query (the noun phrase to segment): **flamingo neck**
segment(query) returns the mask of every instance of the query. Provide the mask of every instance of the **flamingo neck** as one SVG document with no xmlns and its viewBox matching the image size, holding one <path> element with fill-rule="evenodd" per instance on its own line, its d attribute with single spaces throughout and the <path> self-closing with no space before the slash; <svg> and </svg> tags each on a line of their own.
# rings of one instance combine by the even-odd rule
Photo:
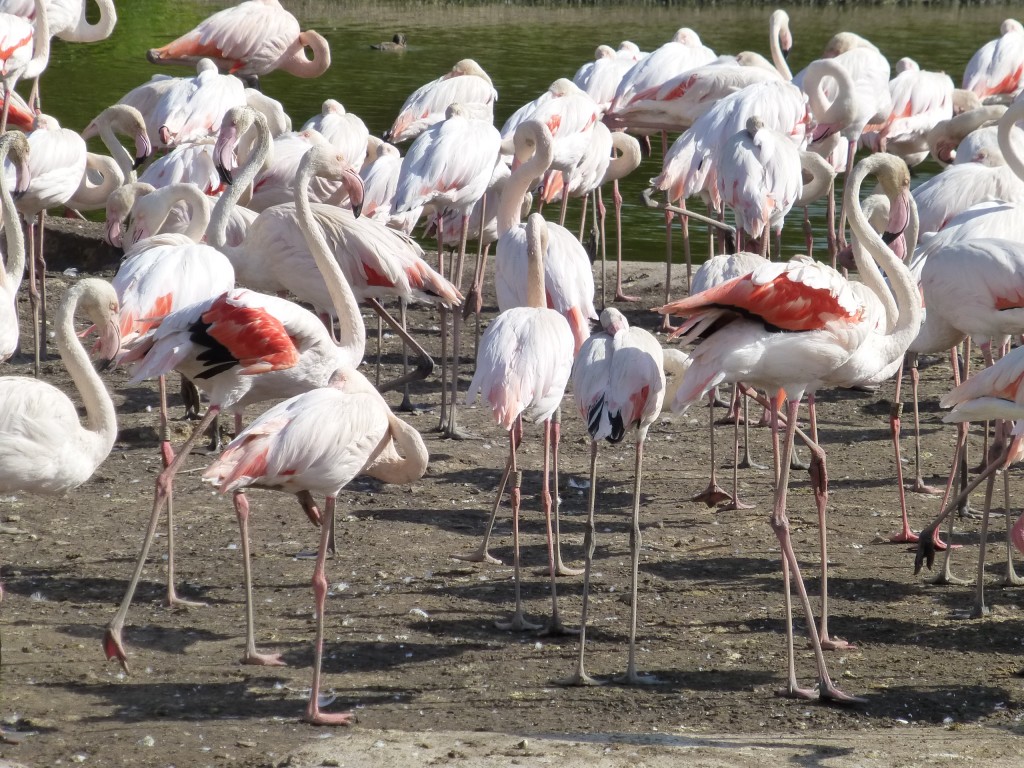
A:
<svg viewBox="0 0 1024 768">
<path fill-rule="evenodd" d="M 421 436 L 417 430 L 395 416 L 388 409 L 389 438 L 385 447 L 376 459 L 363 472 L 385 483 L 404 484 L 413 482 L 421 478 L 426 470 L 429 458 L 429 454 Z"/>
<path fill-rule="evenodd" d="M 46 4 L 46 0 L 35 0 L 35 22 L 33 36 L 33 55 L 20 76 L 28 79 L 38 78 L 47 66 L 50 50 L 50 31 Z"/>
<path fill-rule="evenodd" d="M 883 297 L 889 292 L 875 265 L 881 268 L 889 278 L 895 300 L 897 317 L 888 332 L 878 337 L 881 344 L 879 354 L 888 363 L 902 356 L 920 330 L 922 311 L 917 285 L 910 271 L 870 226 L 859 201 L 860 188 L 865 177 L 870 173 L 886 173 L 897 160 L 892 155 L 874 155 L 854 168 L 847 183 L 844 203 L 851 229 L 864 250 L 855 247 L 853 253 L 859 271 L 863 276 L 878 275 L 869 286 L 884 303 L 888 300 Z M 908 188 L 902 188 L 899 196 L 891 205 L 912 204 L 905 199 L 910 197 Z M 864 251 L 870 257 L 865 259 Z"/>
<path fill-rule="evenodd" d="M 82 399 L 87 415 L 88 430 L 94 434 L 103 448 L 102 456 L 106 456 L 112 447 L 117 434 L 116 414 L 113 403 L 101 379 L 93 367 L 85 350 L 75 330 L 74 317 L 78 304 L 89 289 L 89 282 L 83 281 L 71 286 L 58 308 L 56 326 L 56 342 L 59 353 Z"/>
<path fill-rule="evenodd" d="M 527 283 L 526 306 L 538 308 L 543 308 L 547 306 L 545 291 L 544 262 L 548 236 L 546 223 L 540 214 L 534 213 L 528 219 L 526 227 L 527 247 Z"/>
<path fill-rule="evenodd" d="M 226 234 L 231 214 L 241 197 L 247 190 L 267 160 L 271 147 L 271 138 L 268 124 L 262 113 L 254 110 L 254 128 L 256 132 L 255 143 L 246 160 L 235 179 L 219 197 L 213 208 L 207 234 L 209 244 L 227 254 L 233 263 L 240 259 L 239 248 L 226 248 Z"/>
<path fill-rule="evenodd" d="M 840 65 L 830 59 L 820 59 L 811 63 L 808 67 L 804 82 L 804 87 L 812 113 L 819 124 L 823 124 L 844 126 L 851 121 L 854 115 L 853 93 L 854 83 L 849 73 Z M 824 77 L 831 77 L 837 82 L 837 95 L 831 104 L 827 103 L 822 84 Z"/>
<path fill-rule="evenodd" d="M 99 155 L 89 152 L 86 156 L 86 172 L 81 183 L 72 200 L 75 208 L 79 210 L 103 208 L 111 193 L 123 184 L 124 180 L 122 169 L 113 158 L 103 155 Z M 89 172 L 99 175 L 101 180 L 99 184 L 93 184 L 89 182 Z"/>
<path fill-rule="evenodd" d="M 170 213 L 171 208 L 180 200 L 188 206 L 191 213 L 188 225 L 183 234 L 191 240 L 197 243 L 202 240 L 208 228 L 210 217 L 210 208 L 209 199 L 198 186 L 192 183 L 181 183 L 168 186 L 147 196 L 157 207 L 157 216 L 160 223 L 152 227 L 152 233 L 157 232 Z"/>
<path fill-rule="evenodd" d="M 309 188 L 313 174 L 312 163 L 302 163 L 295 184 L 295 202 L 297 221 L 312 255 L 323 277 L 334 306 L 340 328 L 339 346 L 349 366 L 356 368 L 362 360 L 365 348 L 366 331 L 358 303 L 352 290 L 331 250 L 321 227 L 315 220 L 309 199 Z"/>
<path fill-rule="evenodd" d="M 801 172 L 807 172 L 810 176 L 810 180 L 803 184 L 800 195 L 795 202 L 793 207 L 805 207 L 825 196 L 830 190 L 835 178 L 835 169 L 823 158 L 814 152 L 800 151 Z"/>
<path fill-rule="evenodd" d="M 15 296 L 23 278 L 25 263 L 25 248 L 24 239 L 19 217 L 10 189 L 6 174 L 0 174 L 0 210 L 5 231 L 7 260 L 3 276 L 5 285 L 9 290 L 12 296 Z"/>
<path fill-rule="evenodd" d="M 601 184 L 622 179 L 638 167 L 642 159 L 640 145 L 637 139 L 621 131 L 612 132 L 613 156 L 602 180 Z"/>
<path fill-rule="evenodd" d="M 289 73 L 298 77 L 313 78 L 320 76 L 328 69 L 331 63 L 331 56 L 328 41 L 320 34 L 310 29 L 301 33 L 295 42 L 283 56 L 279 67 Z M 306 56 L 306 51 L 307 46 L 312 51 L 312 58 Z"/>
<path fill-rule="evenodd" d="M 535 148 L 532 154 L 523 160 L 506 181 L 498 207 L 497 218 L 497 231 L 499 239 L 520 224 L 522 201 L 536 179 L 540 178 L 550 165 L 552 158 L 552 145 L 550 132 L 541 123 L 531 120 L 523 123 L 517 128 L 515 137 L 516 155 L 518 160 L 531 140 Z"/>
<path fill-rule="evenodd" d="M 769 42 L 772 61 L 777 71 L 787 82 L 792 81 L 792 74 L 782 50 L 781 38 L 784 31 L 788 33 L 788 17 L 783 18 L 777 10 L 770 18 Z"/>
<path fill-rule="evenodd" d="M 1012 139 L 1012 133 L 1018 120 L 1024 117 L 1024 102 L 1018 102 L 1010 105 L 999 121 L 997 134 L 999 147 L 1004 157 L 1006 164 L 1014 173 L 1017 177 L 1024 181 L 1024 163 Z"/>
<path fill-rule="evenodd" d="M 99 127 L 99 135 L 104 145 L 120 169 L 124 183 L 136 182 L 137 178 L 134 168 L 135 161 L 132 155 L 118 138 L 112 120 L 103 120 Z"/>
<path fill-rule="evenodd" d="M 95 24 L 90 23 L 85 12 L 85 2 L 83 4 L 81 13 L 74 28 L 62 32 L 58 35 L 64 40 L 72 42 L 97 42 L 108 38 L 114 30 L 117 20 L 117 15 L 113 0 L 95 0 L 99 11 L 99 18 Z"/>
</svg>

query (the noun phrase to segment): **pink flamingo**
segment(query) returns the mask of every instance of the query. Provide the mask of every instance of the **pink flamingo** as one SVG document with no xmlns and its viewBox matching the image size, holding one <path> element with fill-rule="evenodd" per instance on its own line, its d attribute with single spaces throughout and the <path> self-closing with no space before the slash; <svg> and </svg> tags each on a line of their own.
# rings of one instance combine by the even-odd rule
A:
<svg viewBox="0 0 1024 768">
<path fill-rule="evenodd" d="M 325 386 L 286 400 L 265 412 L 230 443 L 221 456 L 203 474 L 204 480 L 214 483 L 223 494 L 231 490 L 241 533 L 246 592 L 247 645 L 245 664 L 282 665 L 279 655 L 257 653 L 253 636 L 253 613 L 248 528 L 249 506 L 244 491 L 248 487 L 267 488 L 297 494 L 306 510 L 322 528 L 312 582 L 317 616 L 312 684 L 304 720 L 317 725 L 348 725 L 353 713 L 324 713 L 319 702 L 327 588 L 325 562 L 333 526 L 337 494 L 357 475 L 363 472 L 389 483 L 409 483 L 421 478 L 426 469 L 429 455 L 418 432 L 394 416 L 387 404 L 366 378 L 354 369 L 342 369 L 335 371 Z M 313 504 L 313 493 L 326 496 L 322 516 Z"/>
<path fill-rule="evenodd" d="M 295 395 L 323 385 L 338 367 L 353 368 L 362 360 L 365 344 L 365 330 L 356 300 L 318 230 L 309 229 L 309 246 L 334 297 L 334 304 L 344 336 L 340 344 L 335 342 L 317 316 L 286 300 L 239 288 L 166 316 L 158 328 L 138 340 L 125 361 L 140 361 L 134 378 L 143 379 L 177 369 L 207 393 L 211 406 L 174 458 L 157 478 L 153 508 L 143 545 L 122 604 L 105 631 L 104 646 L 108 659 L 116 657 L 127 668 L 121 632 L 160 517 L 169 499 L 173 478 L 197 440 L 222 410 L 234 411 L 238 430 L 242 410 L 246 404 Z M 308 187 L 313 173 L 342 177 L 355 177 L 336 153 L 322 145 L 309 152 L 301 165 L 295 203 L 302 219 L 309 216 Z"/>
<path fill-rule="evenodd" d="M 549 463 L 552 440 L 551 418 L 559 407 L 571 370 L 573 355 L 573 335 L 566 320 L 560 313 L 545 306 L 544 256 L 547 249 L 547 225 L 537 213 L 530 216 L 526 226 L 528 249 L 527 281 L 528 289 L 526 305 L 506 309 L 488 326 L 481 339 L 476 371 L 467 393 L 467 403 L 472 404 L 480 394 L 491 407 L 494 418 L 509 434 L 509 456 L 503 481 L 499 485 L 499 500 L 509 475 L 513 476 L 512 503 L 515 588 L 515 610 L 510 622 L 497 624 L 501 628 L 519 631 L 540 628 L 526 620 L 523 614 L 520 587 L 519 516 L 521 473 L 517 467 L 517 450 L 522 434 L 522 421 L 524 414 L 534 422 L 544 421 L 544 444 L 542 504 L 545 513 L 552 598 L 552 613 L 549 630 L 561 631 L 555 586 L 556 573 L 549 482 Z M 483 550 L 486 555 L 486 536 Z"/>
<path fill-rule="evenodd" d="M 0 132 L 5 131 L 15 85 L 21 79 L 38 79 L 47 66 L 50 48 L 50 35 L 45 0 L 34 0 L 35 19 L 31 22 L 19 15 L 0 11 L 0 81 L 3 85 L 4 93 L 2 112 L 0 116 Z M 39 112 L 38 99 L 34 99 L 30 109 Z M 33 93 L 38 94 L 35 85 Z"/>
<path fill-rule="evenodd" d="M 147 57 L 153 64 L 194 64 L 201 58 L 211 59 L 220 70 L 244 78 L 253 79 L 279 69 L 301 78 L 315 78 L 325 73 L 331 63 L 330 48 L 327 40 L 315 30 L 300 31 L 299 21 L 276 0 L 248 0 L 216 12 L 190 31 L 168 44 L 148 51 Z M 306 54 L 307 47 L 312 52 L 312 59 Z"/>
<path fill-rule="evenodd" d="M 2 214 L 6 248 L 6 258 L 0 265 L 0 362 L 6 361 L 19 350 L 19 326 L 17 308 L 17 296 L 24 274 L 26 253 L 23 233 L 13 199 L 11 186 L 7 174 L 0 174 L 0 210 Z M 13 131 L 0 137 L 0 164 L 10 157 L 16 169 L 14 192 L 23 193 L 29 185 L 30 171 L 28 160 L 29 146 L 23 134 Z"/>
<path fill-rule="evenodd" d="M 117 15 L 113 0 L 94 0 L 98 14 L 95 22 L 90 22 L 87 13 L 87 3 L 80 0 L 44 0 L 50 35 L 69 42 L 96 42 L 108 38 L 116 25 Z M 31 21 L 36 17 L 35 0 L 0 0 L 0 12 L 21 16 Z"/>
<path fill-rule="evenodd" d="M 925 71 L 912 59 L 904 57 L 895 64 L 896 76 L 888 83 L 893 106 L 881 127 L 863 132 L 860 143 L 872 151 L 889 152 L 901 157 L 912 167 L 926 160 L 929 152 L 928 134 L 939 122 L 953 118 L 953 80 L 946 73 Z"/>
<path fill-rule="evenodd" d="M 598 446 L 601 439 L 618 444 L 629 432 L 634 435 L 636 453 L 630 546 L 632 558 L 631 585 L 631 615 L 628 662 L 624 681 L 633 684 L 651 681 L 636 672 L 635 654 L 638 602 L 638 570 L 641 535 L 639 521 L 643 448 L 649 428 L 659 416 L 665 393 L 664 361 L 661 346 L 649 332 L 629 325 L 622 313 L 613 308 L 605 308 L 599 317 L 603 331 L 592 335 L 582 347 L 573 366 L 572 379 L 576 406 L 587 427 L 591 440 L 591 470 L 587 528 L 584 541 L 585 561 L 579 655 L 576 670 L 567 682 L 571 684 L 591 684 L 595 682 L 584 670 L 587 614 L 589 605 L 589 579 L 593 561 L 595 529 L 594 516 L 596 499 Z"/>
<path fill-rule="evenodd" d="M 777 401 L 789 397 L 785 439 L 779 456 L 776 493 L 770 523 L 782 547 L 789 658 L 787 695 L 810 698 L 815 692 L 798 687 L 795 674 L 789 596 L 789 574 L 792 570 L 810 628 L 815 622 L 791 543 L 786 508 L 787 488 L 799 403 L 804 393 L 823 384 L 856 355 L 872 355 L 888 364 L 902 358 L 920 320 L 917 290 L 907 269 L 868 226 L 856 198 L 862 176 L 875 171 L 884 178 L 901 172 L 909 184 L 905 164 L 895 165 L 892 156 L 876 155 L 860 163 L 845 194 L 852 226 L 863 246 L 893 280 L 901 312 L 893 327 L 881 333 L 866 318 L 865 304 L 836 271 L 814 262 L 768 263 L 749 275 L 734 279 L 690 298 L 663 307 L 660 311 L 680 314 L 690 319 L 677 331 L 689 338 L 711 331 L 692 355 L 693 363 L 672 403 L 675 409 L 693 402 L 722 381 L 740 381 L 778 393 Z M 844 701 L 855 700 L 840 691 L 829 678 L 822 650 L 827 634 L 810 631 L 819 675 L 819 697 Z M 819 447 L 812 468 L 821 525 L 828 484 Z M 854 252 L 859 264 L 865 260 L 859 247 Z"/>
<path fill-rule="evenodd" d="M 456 63 L 450 71 L 439 78 L 420 87 L 407 98 L 392 126 L 384 135 L 385 140 L 396 144 L 415 138 L 430 126 L 445 119 L 446 110 L 454 103 L 461 104 L 473 117 L 493 122 L 493 106 L 497 99 L 497 94 L 489 77 L 475 60 L 463 59 Z"/>
<path fill-rule="evenodd" d="M 963 79 L 963 88 L 972 92 L 982 99 L 992 96 L 1015 96 L 1022 88 L 1021 78 L 1024 67 L 1024 27 L 1015 19 L 1005 19 L 1000 26 L 1000 37 L 984 44 L 973 54 L 965 69 Z"/>
<path fill-rule="evenodd" d="M 56 335 L 57 347 L 85 405 L 88 425 L 82 425 L 75 405 L 68 396 L 51 385 L 31 378 L 8 376 L 0 378 L 0 493 L 23 491 L 56 495 L 68 493 L 89 479 L 110 452 L 117 435 L 116 414 L 113 403 L 101 379 L 92 366 L 75 330 L 74 320 L 76 311 L 81 308 L 101 331 L 98 351 L 108 362 L 119 350 L 117 297 L 110 284 L 91 277 L 75 283 L 64 296 L 57 310 Z"/>
<path fill-rule="evenodd" d="M 451 209 L 460 214 L 460 241 L 458 255 L 450 272 L 456 289 L 461 287 L 470 212 L 486 191 L 499 160 L 501 135 L 489 120 L 478 119 L 470 115 L 460 102 L 448 106 L 445 120 L 432 125 L 417 136 L 403 160 L 393 203 L 394 212 L 401 214 L 412 209 L 430 207 L 440 210 Z M 450 398 L 446 398 L 447 383 L 447 344 L 442 345 L 443 364 L 441 412 L 438 429 L 447 437 L 462 438 L 468 436 L 457 424 L 457 401 L 462 318 L 460 312 L 452 316 L 452 361 Z M 438 233 L 438 271 L 444 274 L 442 217 Z M 443 339 L 447 340 L 447 312 L 442 312 Z M 480 277 L 474 274 L 474 287 Z"/>
<path fill-rule="evenodd" d="M 322 104 L 321 113 L 307 120 L 301 130 L 313 129 L 317 131 L 342 153 L 351 167 L 361 169 L 366 159 L 369 139 L 369 132 L 364 122 L 356 115 L 347 111 L 341 103 L 333 99 L 327 99 Z"/>
</svg>

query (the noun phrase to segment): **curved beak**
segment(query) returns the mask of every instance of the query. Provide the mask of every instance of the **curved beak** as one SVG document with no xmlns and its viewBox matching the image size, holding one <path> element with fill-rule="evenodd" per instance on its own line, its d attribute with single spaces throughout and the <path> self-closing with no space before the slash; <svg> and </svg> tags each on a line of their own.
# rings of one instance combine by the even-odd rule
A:
<svg viewBox="0 0 1024 768">
<path fill-rule="evenodd" d="M 351 169 L 346 169 L 342 176 L 342 184 L 348 196 L 352 211 L 357 218 L 361 213 L 364 196 L 364 187 L 362 179 L 357 172 Z"/>
</svg>

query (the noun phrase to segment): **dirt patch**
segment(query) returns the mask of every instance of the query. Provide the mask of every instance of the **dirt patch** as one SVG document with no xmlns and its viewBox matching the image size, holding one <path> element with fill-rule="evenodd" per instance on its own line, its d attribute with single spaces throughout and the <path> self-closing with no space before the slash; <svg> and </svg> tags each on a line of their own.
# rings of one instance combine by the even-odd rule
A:
<svg viewBox="0 0 1024 768">
<path fill-rule="evenodd" d="M 659 680 L 654 686 L 566 688 L 556 682 L 573 670 L 576 638 L 502 632 L 493 626 L 512 609 L 511 547 L 508 509 L 501 511 L 492 552 L 507 565 L 474 565 L 450 558 L 478 545 L 506 451 L 506 441 L 481 408 L 465 409 L 463 423 L 484 439 L 453 443 L 435 435 L 436 409 L 405 416 L 424 433 L 432 458 L 427 476 L 411 487 L 390 487 L 359 479 L 339 499 L 340 555 L 330 563 L 325 685 L 338 697 L 331 709 L 356 708 L 358 725 L 337 732 L 299 723 L 310 675 L 312 628 L 311 562 L 294 556 L 315 546 L 316 533 L 292 498 L 265 491 L 251 494 L 260 650 L 283 653 L 286 668 L 241 667 L 244 627 L 237 528 L 229 501 L 198 481 L 207 457 L 194 456 L 176 484 L 177 567 L 181 592 L 209 605 L 186 611 L 162 607 L 164 534 L 157 543 L 126 628 L 132 675 L 103 660 L 101 638 L 127 583 L 141 538 L 158 465 L 154 384 L 129 385 L 125 370 L 106 376 L 119 410 L 120 440 L 93 479 L 68 498 L 10 497 L 0 499 L 0 576 L 4 585 L 0 718 L 18 745 L 0 745 L 0 759 L 32 765 L 74 762 L 101 765 L 393 765 L 464 764 L 754 765 L 765 759 L 809 764 L 908 765 L 927 760 L 1021 761 L 1021 617 L 1019 592 L 995 586 L 1006 537 L 998 517 L 990 553 L 989 618 L 957 618 L 971 604 L 971 587 L 934 587 L 914 575 L 907 546 L 883 543 L 899 524 L 888 425 L 892 384 L 875 393 L 826 391 L 819 399 L 820 436 L 830 458 L 831 629 L 857 648 L 827 655 L 833 674 L 844 690 L 867 698 L 865 705 L 843 708 L 774 697 L 786 669 L 779 552 L 766 520 L 772 490 L 767 470 L 742 470 L 741 492 L 757 509 L 719 512 L 688 500 L 706 484 L 707 411 L 696 407 L 683 416 L 664 415 L 651 431 L 643 489 L 639 668 Z M 625 669 L 628 625 L 628 511 L 632 488 L 632 447 L 603 446 L 588 671 L 606 680 Z M 550 609 L 538 492 L 539 429 L 530 427 L 523 444 L 525 597 L 529 618 L 542 622 Z M 582 425 L 566 403 L 561 482 L 565 554 L 573 563 L 581 559 L 589 446 Z M 940 423 L 937 396 L 948 389 L 948 364 L 922 371 L 926 479 L 939 485 L 952 452 L 953 431 Z M 806 473 L 796 473 L 790 506 L 795 543 L 813 596 L 818 593 L 816 519 Z M 643 301 L 623 308 L 634 322 L 653 328 L 657 319 L 647 308 L 661 303 L 661 266 L 634 264 L 628 289 Z M 962 575 L 974 575 L 978 522 L 963 520 L 954 565 Z M 581 579 L 567 576 L 558 582 L 561 612 L 569 625 L 579 620 Z M 439 347 L 437 313 L 419 308 L 411 321 L 435 352 Z M 935 498 L 910 495 L 912 520 L 919 524 L 939 509 Z M 437 408 L 437 384 L 435 378 L 413 389 L 413 400 Z M 73 391 L 59 359 L 44 365 L 45 380 Z M 720 465 L 728 480 L 730 428 L 717 429 Z M 770 460 L 768 431 L 754 429 L 754 458 Z M 384 376 L 398 370 L 398 346 L 387 338 Z M 800 680 L 813 683 L 810 653 L 798 651 Z M 55 272 L 48 283 L 54 299 L 73 278 Z M 24 360 L 4 365 L 3 374 L 29 375 Z M 472 370 L 471 348 L 466 346 L 464 372 Z"/>
</svg>

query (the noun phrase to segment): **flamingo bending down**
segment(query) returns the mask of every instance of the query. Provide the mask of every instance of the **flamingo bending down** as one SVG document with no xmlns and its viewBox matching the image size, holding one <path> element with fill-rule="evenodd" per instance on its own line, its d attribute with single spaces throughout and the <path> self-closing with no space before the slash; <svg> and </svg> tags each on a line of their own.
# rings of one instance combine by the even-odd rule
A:
<svg viewBox="0 0 1024 768">
<path fill-rule="evenodd" d="M 973 54 L 965 69 L 963 79 L 963 88 L 974 93 L 981 99 L 993 96 L 1013 96 L 1020 92 L 1022 87 L 1021 76 L 1024 69 L 1024 27 L 1015 19 L 1005 19 L 1000 26 L 1000 37 L 984 44 Z"/>
<path fill-rule="evenodd" d="M 74 317 L 80 307 L 100 330 L 99 354 L 107 360 L 113 359 L 119 348 L 117 297 L 112 287 L 102 280 L 90 278 L 79 281 L 68 290 L 57 309 L 56 338 L 58 350 L 85 404 L 88 426 L 83 427 L 75 406 L 67 395 L 46 382 L 24 377 L 0 377 L 0 492 L 26 491 L 48 494 L 64 494 L 76 488 L 90 478 L 109 453 L 116 438 L 117 429 L 114 405 L 102 381 L 93 368 L 75 330 Z"/>
<path fill-rule="evenodd" d="M 23 277 L 26 257 L 24 239 L 7 174 L 0 174 L 0 200 L 6 244 L 6 258 L 0 267 L 0 362 L 6 361 L 19 349 L 19 327 L 17 309 L 17 296 Z M 30 179 L 30 169 L 28 160 L 29 146 L 24 134 L 12 130 L 0 137 L 0 164 L 10 157 L 16 168 L 16 180 L 14 191 L 20 194 L 27 190 Z"/>
<path fill-rule="evenodd" d="M 357 302 L 313 221 L 308 202 L 308 188 L 314 172 L 337 178 L 352 174 L 336 151 L 323 145 L 312 148 L 302 162 L 296 188 L 296 205 L 307 232 L 309 246 L 330 288 L 344 337 L 338 345 L 314 314 L 284 299 L 238 289 L 168 315 L 159 327 L 140 339 L 124 359 L 141 361 L 135 373 L 136 380 L 177 369 L 207 393 L 211 406 L 171 462 L 157 477 L 152 514 L 136 566 L 121 606 L 107 628 L 103 644 L 108 659 L 116 657 L 127 670 L 127 658 L 120 635 L 160 517 L 170 495 L 173 478 L 197 440 L 222 409 L 235 411 L 237 423 L 246 404 L 299 394 L 324 385 L 338 367 L 353 368 L 361 362 L 365 346 L 365 330 Z"/>
<path fill-rule="evenodd" d="M 248 528 L 249 506 L 244 491 L 250 487 L 274 489 L 296 494 L 305 509 L 322 529 L 313 578 L 317 623 L 312 684 L 304 720 L 317 725 L 348 725 L 352 713 L 323 713 L 319 701 L 327 587 L 325 563 L 335 512 L 336 496 L 357 474 L 365 473 L 389 483 L 409 483 L 421 478 L 427 467 L 428 454 L 419 432 L 394 416 L 383 399 L 363 375 L 351 368 L 336 370 L 325 386 L 292 398 L 266 411 L 231 442 L 220 457 L 203 472 L 203 479 L 216 485 L 223 494 L 231 490 L 241 533 L 246 596 L 247 647 L 244 663 L 282 665 L 279 655 L 257 653 L 253 633 L 253 611 Z M 312 493 L 326 496 L 322 517 L 312 504 Z"/>
<path fill-rule="evenodd" d="M 779 459 L 775 500 L 770 522 L 782 548 L 788 628 L 790 624 L 789 575 L 791 568 L 810 627 L 814 620 L 789 534 L 786 500 L 796 416 L 803 392 L 818 387 L 856 354 L 872 355 L 885 363 L 901 359 L 921 318 L 916 288 L 908 270 L 866 223 L 856 197 L 860 178 L 867 173 L 902 174 L 910 183 L 905 164 L 888 155 L 875 155 L 860 163 L 845 194 L 852 226 L 863 246 L 893 280 L 901 312 L 893 327 L 880 330 L 867 320 L 866 305 L 835 270 L 816 263 L 767 264 L 751 274 L 731 280 L 705 292 L 664 307 L 659 311 L 677 313 L 690 319 L 678 330 L 689 338 L 709 334 L 693 353 L 693 364 L 674 400 L 673 408 L 686 407 L 722 381 L 740 381 L 772 391 L 783 390 L 789 399 L 785 438 Z M 828 674 L 818 632 L 809 629 L 819 674 L 818 697 L 843 701 L 855 700 L 836 688 Z M 820 511 L 826 499 L 827 485 L 822 452 L 817 448 L 812 471 Z M 790 660 L 786 695 L 810 698 L 815 692 L 800 688 L 796 680 L 791 629 L 786 629 Z M 859 247 L 854 253 L 859 265 L 865 260 Z"/>
<path fill-rule="evenodd" d="M 517 450 L 522 434 L 523 414 L 535 422 L 544 421 L 544 445 L 542 505 L 545 512 L 552 599 L 551 631 L 561 631 L 555 586 L 556 568 L 549 485 L 549 459 L 551 443 L 551 418 L 559 407 L 571 370 L 573 355 L 573 335 L 568 323 L 560 313 L 545 306 L 543 261 L 547 246 L 547 225 L 539 214 L 533 213 L 528 220 L 526 230 L 528 246 L 527 305 L 506 309 L 490 324 L 481 338 L 476 370 L 467 394 L 467 403 L 472 404 L 480 394 L 491 407 L 494 418 L 509 434 L 509 454 L 505 478 L 511 475 L 514 479 L 511 495 L 515 582 L 515 609 L 512 619 L 498 627 L 519 630 L 539 628 L 524 618 L 520 593 L 519 513 L 521 473 L 517 468 Z M 502 481 L 498 494 L 500 498 L 504 485 Z M 486 554 L 486 536 L 482 549 Z"/>
<path fill-rule="evenodd" d="M 392 126 L 384 135 L 385 140 L 395 144 L 415 138 L 430 126 L 444 119 L 447 108 L 454 103 L 460 103 L 473 117 L 493 122 L 493 107 L 498 97 L 490 78 L 474 59 L 463 59 L 456 63 L 449 72 L 415 90 L 406 100 Z"/>
<path fill-rule="evenodd" d="M 298 20 L 276 0 L 248 0 L 235 6 L 216 12 L 190 31 L 168 44 L 148 51 L 147 57 L 153 64 L 194 64 L 202 58 L 212 59 L 219 69 L 246 79 L 256 79 L 274 70 L 281 69 L 298 77 L 315 78 L 325 73 L 331 63 L 329 42 L 315 30 L 301 31 Z M 312 53 L 312 60 L 305 54 L 308 47 Z"/>
<path fill-rule="evenodd" d="M 600 440 L 606 439 L 611 443 L 620 442 L 628 432 L 634 432 L 636 451 L 632 521 L 630 544 L 632 559 L 631 584 L 631 615 L 628 662 L 624 680 L 633 685 L 647 680 L 636 672 L 635 647 L 638 603 L 638 571 L 640 539 L 639 515 L 643 447 L 649 428 L 659 416 L 665 393 L 664 359 L 661 346 L 649 332 L 629 325 L 621 312 L 613 308 L 604 308 L 600 320 L 603 331 L 593 335 L 584 343 L 573 366 L 573 390 L 577 407 L 591 437 L 591 471 L 587 529 L 584 542 L 585 560 L 579 655 L 576 671 L 568 683 L 579 684 L 595 682 L 585 672 L 583 662 L 585 648 L 589 585 L 594 549 L 594 517 L 596 498 L 598 448 Z"/>
</svg>

